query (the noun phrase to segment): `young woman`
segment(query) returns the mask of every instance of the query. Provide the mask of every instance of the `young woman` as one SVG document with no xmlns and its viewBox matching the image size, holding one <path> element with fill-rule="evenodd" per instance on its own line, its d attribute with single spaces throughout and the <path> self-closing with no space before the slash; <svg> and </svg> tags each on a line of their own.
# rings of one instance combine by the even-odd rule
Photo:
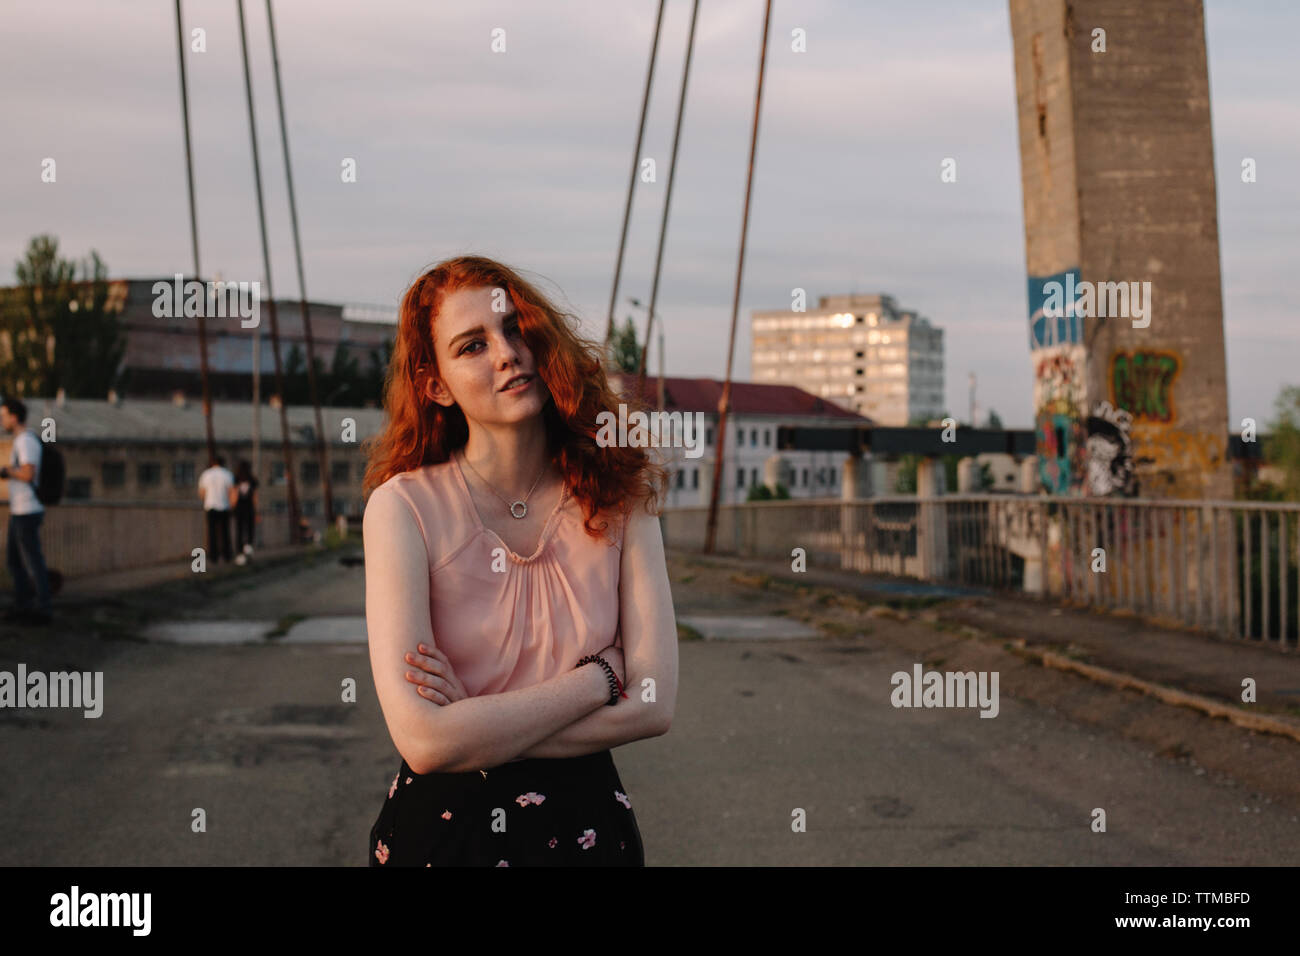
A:
<svg viewBox="0 0 1300 956">
<path fill-rule="evenodd" d="M 611 747 L 668 732 L 675 705 L 677 678 L 676 628 L 657 513 L 666 474 L 641 448 L 600 447 L 595 439 L 600 411 L 618 411 L 595 346 L 581 339 L 542 294 L 510 268 L 489 259 L 467 255 L 442 262 L 418 278 L 404 295 L 385 392 L 386 426 L 371 444 L 363 491 L 371 491 L 363 517 L 367 625 L 373 674 L 385 721 L 402 759 L 370 835 L 368 861 L 373 866 L 506 865 L 644 865 L 643 847 L 632 806 L 612 760 Z"/>
</svg>

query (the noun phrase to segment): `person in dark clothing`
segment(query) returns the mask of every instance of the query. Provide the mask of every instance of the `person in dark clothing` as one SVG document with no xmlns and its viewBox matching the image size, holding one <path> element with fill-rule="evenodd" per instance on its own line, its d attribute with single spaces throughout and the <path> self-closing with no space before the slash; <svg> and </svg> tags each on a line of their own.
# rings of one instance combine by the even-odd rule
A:
<svg viewBox="0 0 1300 956">
<path fill-rule="evenodd" d="M 42 551 L 39 533 L 46 509 L 36 495 L 43 453 L 41 440 L 25 426 L 27 410 L 23 401 L 9 396 L 0 407 L 0 429 L 14 435 L 9 465 L 0 469 L 0 478 L 8 481 L 10 514 L 7 532 L 7 565 L 14 584 L 15 601 L 13 606 L 4 612 L 4 621 L 44 626 L 51 623 L 51 589 L 48 571 Z"/>
<path fill-rule="evenodd" d="M 246 460 L 241 460 L 237 463 L 235 488 L 237 495 L 234 511 L 236 526 L 236 563 L 243 565 L 252 554 L 256 522 L 260 519 L 257 513 L 258 509 L 257 490 L 260 482 L 252 475 L 250 463 Z"/>
</svg>

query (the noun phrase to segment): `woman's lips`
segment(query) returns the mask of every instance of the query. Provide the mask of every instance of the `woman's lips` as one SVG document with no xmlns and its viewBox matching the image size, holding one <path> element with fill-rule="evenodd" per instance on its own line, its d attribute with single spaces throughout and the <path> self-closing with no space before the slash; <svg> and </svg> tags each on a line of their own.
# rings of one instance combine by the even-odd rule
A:
<svg viewBox="0 0 1300 956">
<path fill-rule="evenodd" d="M 516 383 L 513 387 L 502 389 L 502 393 L 516 393 L 528 388 L 534 381 L 534 376 L 529 376 L 521 383 Z"/>
</svg>

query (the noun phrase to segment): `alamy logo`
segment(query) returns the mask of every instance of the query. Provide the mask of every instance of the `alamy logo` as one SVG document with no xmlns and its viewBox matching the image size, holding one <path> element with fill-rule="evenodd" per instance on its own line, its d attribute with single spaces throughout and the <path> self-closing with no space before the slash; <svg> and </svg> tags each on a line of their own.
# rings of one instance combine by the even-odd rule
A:
<svg viewBox="0 0 1300 956">
<path fill-rule="evenodd" d="M 600 447 L 682 447 L 686 449 L 684 457 L 694 459 L 703 456 L 704 412 L 689 413 L 655 411 L 651 412 L 635 411 L 628 413 L 626 404 L 619 403 L 617 417 L 610 411 L 601 411 L 596 417 L 598 428 L 595 440 Z"/>
<path fill-rule="evenodd" d="M 999 712 L 999 672 L 948 672 L 930 671 L 923 673 L 922 663 L 915 663 L 912 674 L 903 671 L 895 672 L 890 679 L 895 688 L 891 695 L 891 703 L 895 708 L 910 707 L 981 707 L 980 718 L 995 718 Z"/>
<path fill-rule="evenodd" d="M 50 925 L 56 927 L 132 927 L 134 936 L 148 936 L 151 930 L 151 892 L 81 894 L 77 885 L 73 885 L 69 893 L 56 893 L 51 898 Z"/>
<path fill-rule="evenodd" d="M 1106 282 L 1076 281 L 1074 271 L 1066 271 L 1064 282 L 1053 280 L 1042 285 L 1045 298 L 1041 309 L 1046 318 L 1092 317 L 1133 318 L 1132 328 L 1149 328 L 1151 305 L 1151 282 Z"/>
<path fill-rule="evenodd" d="M 242 328 L 256 328 L 260 323 L 260 282 L 200 282 L 196 280 L 183 281 L 183 274 L 176 274 L 172 283 L 158 281 L 151 287 L 155 297 L 152 308 L 153 316 L 161 318 L 197 317 L 214 318 L 240 317 Z"/>
<path fill-rule="evenodd" d="M 25 664 L 19 662 L 16 673 L 0 670 L 0 708 L 83 708 L 85 718 L 100 718 L 103 707 L 102 688 L 103 672 L 55 672 L 48 675 L 39 671 L 28 672 Z"/>
</svg>

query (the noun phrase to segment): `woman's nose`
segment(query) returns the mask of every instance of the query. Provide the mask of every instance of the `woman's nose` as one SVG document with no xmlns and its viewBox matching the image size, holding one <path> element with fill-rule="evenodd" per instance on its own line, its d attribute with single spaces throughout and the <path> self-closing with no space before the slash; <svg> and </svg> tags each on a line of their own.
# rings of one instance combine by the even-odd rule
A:
<svg viewBox="0 0 1300 956">
<path fill-rule="evenodd" d="M 511 364 L 517 364 L 521 357 L 520 346 L 512 341 L 506 335 L 496 337 L 496 354 L 497 364 L 501 367 L 507 367 Z"/>
</svg>

